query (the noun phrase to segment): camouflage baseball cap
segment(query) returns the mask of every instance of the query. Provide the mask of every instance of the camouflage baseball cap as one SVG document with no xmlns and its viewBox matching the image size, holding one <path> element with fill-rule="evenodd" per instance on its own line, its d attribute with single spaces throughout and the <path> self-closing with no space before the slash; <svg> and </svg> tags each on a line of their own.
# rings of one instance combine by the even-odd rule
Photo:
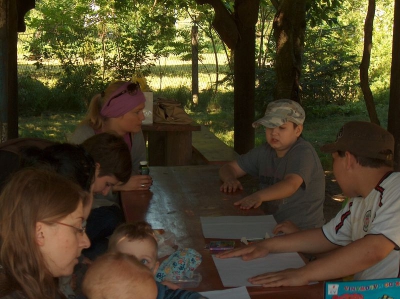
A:
<svg viewBox="0 0 400 299">
<path fill-rule="evenodd" d="M 272 102 L 268 104 L 264 117 L 256 121 L 252 124 L 254 128 L 257 128 L 260 124 L 268 128 L 274 128 L 280 126 L 289 121 L 294 123 L 298 125 L 303 125 L 305 118 L 305 112 L 299 103 L 288 99 L 281 99 Z"/>
<path fill-rule="evenodd" d="M 359 121 L 352 121 L 345 124 L 340 130 L 334 143 L 327 144 L 321 147 L 322 152 L 332 153 L 339 151 L 348 151 L 357 156 L 378 159 L 388 161 L 393 160 L 394 146 L 394 138 L 392 134 L 378 125 L 369 122 Z"/>
</svg>

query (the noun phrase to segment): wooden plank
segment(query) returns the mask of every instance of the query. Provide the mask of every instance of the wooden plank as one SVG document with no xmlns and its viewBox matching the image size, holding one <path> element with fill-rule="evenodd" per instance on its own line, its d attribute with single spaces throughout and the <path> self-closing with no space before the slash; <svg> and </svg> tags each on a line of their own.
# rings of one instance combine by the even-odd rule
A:
<svg viewBox="0 0 400 299">
<path fill-rule="evenodd" d="M 234 150 L 219 139 L 211 132 L 205 126 L 201 126 L 201 131 L 197 131 L 192 133 L 192 144 L 193 148 L 200 157 L 205 160 L 207 164 L 224 164 L 230 161 L 236 160 L 239 156 Z"/>
<path fill-rule="evenodd" d="M 183 125 L 181 124 L 164 124 L 160 123 L 144 124 L 142 126 L 142 131 L 146 132 L 155 131 L 183 131 L 199 131 L 201 130 L 201 126 L 193 122 L 192 124 Z"/>
</svg>

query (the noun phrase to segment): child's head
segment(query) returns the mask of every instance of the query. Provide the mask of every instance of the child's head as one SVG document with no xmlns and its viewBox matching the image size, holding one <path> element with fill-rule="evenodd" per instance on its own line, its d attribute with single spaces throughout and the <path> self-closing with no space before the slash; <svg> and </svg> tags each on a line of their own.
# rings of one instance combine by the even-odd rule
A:
<svg viewBox="0 0 400 299">
<path fill-rule="evenodd" d="M 139 261 L 151 270 L 154 274 L 157 272 L 159 265 L 157 258 L 158 246 L 152 227 L 146 222 L 142 221 L 135 223 L 129 223 L 123 224 L 116 229 L 110 238 L 109 245 L 109 251 L 114 252 L 119 252 L 135 256 Z"/>
<path fill-rule="evenodd" d="M 359 164 L 363 166 L 377 168 L 381 166 L 393 167 L 394 149 L 395 142 L 392 134 L 378 125 L 369 122 L 361 121 L 351 121 L 342 126 L 334 143 L 327 144 L 321 147 L 321 150 L 328 153 L 338 152 L 341 157 L 347 151 L 356 156 Z"/>
<path fill-rule="evenodd" d="M 277 152 L 278 156 L 284 156 L 291 146 L 295 143 L 302 132 L 305 118 L 305 112 L 299 103 L 286 99 L 282 99 L 270 103 L 267 107 L 264 117 L 253 123 L 253 127 L 257 127 L 260 125 L 266 126 L 266 138 L 269 145 Z"/>
<path fill-rule="evenodd" d="M 97 258 L 88 269 L 83 280 L 82 287 L 84 295 L 91 299 L 112 299 L 116 298 L 121 299 L 139 298 L 146 299 L 155 299 L 157 296 L 157 287 L 151 271 L 137 260 L 134 256 L 116 252 L 111 252 Z"/>
<path fill-rule="evenodd" d="M 93 136 L 84 141 L 82 145 L 85 149 L 93 158 L 96 164 L 96 172 L 93 189 L 93 193 L 101 193 L 104 195 L 108 194 L 113 185 L 120 183 L 124 184 L 130 179 L 132 168 L 131 158 L 129 149 L 122 137 L 112 133 L 101 133 Z"/>
</svg>

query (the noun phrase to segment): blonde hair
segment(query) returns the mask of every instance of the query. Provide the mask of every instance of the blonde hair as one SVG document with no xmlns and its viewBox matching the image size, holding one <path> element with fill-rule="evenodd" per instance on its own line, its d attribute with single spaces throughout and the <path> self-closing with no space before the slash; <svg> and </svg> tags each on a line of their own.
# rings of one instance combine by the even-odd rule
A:
<svg viewBox="0 0 400 299">
<path fill-rule="evenodd" d="M 88 125 L 95 130 L 99 130 L 108 119 L 100 114 L 100 112 L 103 106 L 110 98 L 112 94 L 126 82 L 122 81 L 116 81 L 109 84 L 109 85 L 103 93 L 99 93 L 92 97 L 87 114 L 81 123 L 83 125 Z"/>
<path fill-rule="evenodd" d="M 0 263 L 4 269 L 0 279 L 0 284 L 8 287 L 2 289 L 0 297 L 15 291 L 21 291 L 28 299 L 52 299 L 59 291 L 55 279 L 46 266 L 44 258 L 36 241 L 36 222 L 52 222 L 57 221 L 74 212 L 80 203 L 85 204 L 87 199 L 86 193 L 76 184 L 70 180 L 51 171 L 40 169 L 24 169 L 15 173 L 0 195 L 0 230 L 1 234 Z"/>
<path fill-rule="evenodd" d="M 137 298 L 143 298 L 144 294 L 149 299 L 153 294 L 155 299 L 157 292 L 157 288 L 151 271 L 144 265 L 140 263 L 138 259 L 133 256 L 117 252 L 112 253 L 108 253 L 98 258 L 91 264 L 86 273 L 82 285 L 82 292 L 90 299 Z M 145 283 L 150 281 L 150 285 Z M 151 292 L 150 286 L 153 288 Z"/>
<path fill-rule="evenodd" d="M 109 251 L 117 251 L 117 247 L 118 243 L 125 239 L 129 241 L 148 239 L 152 240 L 157 251 L 158 249 L 158 245 L 155 237 L 154 232 L 150 224 L 144 221 L 140 221 L 135 223 L 126 223 L 121 225 L 115 229 L 109 240 Z"/>
</svg>

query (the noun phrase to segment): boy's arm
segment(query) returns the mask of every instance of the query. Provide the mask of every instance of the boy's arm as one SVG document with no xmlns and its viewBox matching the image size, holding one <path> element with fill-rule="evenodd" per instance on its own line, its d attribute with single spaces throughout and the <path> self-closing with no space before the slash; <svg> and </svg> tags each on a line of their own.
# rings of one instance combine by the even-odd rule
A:
<svg viewBox="0 0 400 299">
<path fill-rule="evenodd" d="M 299 269 L 289 269 L 282 271 L 271 273 L 266 273 L 249 279 L 250 282 L 257 285 L 261 284 L 266 287 L 291 286 L 295 286 L 304 285 L 316 281 L 321 281 L 340 278 L 362 271 L 376 264 L 381 261 L 394 249 L 395 245 L 383 235 L 368 235 L 363 238 L 355 241 L 348 245 L 337 249 L 333 251 L 329 254 L 314 261 Z"/>
<path fill-rule="evenodd" d="M 241 184 L 238 180 L 238 179 L 246 174 L 238 164 L 237 161 L 233 161 L 224 165 L 220 168 L 219 173 L 220 178 L 223 182 L 223 183 L 220 188 L 220 191 L 227 192 L 234 192 L 238 189 L 242 190 L 243 188 Z"/>
<path fill-rule="evenodd" d="M 297 252 L 301 252 L 313 254 L 328 252 L 339 247 L 328 240 L 323 233 L 321 228 L 314 229 L 309 229 L 286 235 L 273 237 L 266 240 L 221 253 L 216 255 L 217 257 L 221 258 L 242 257 L 243 260 L 250 260 L 266 256 L 270 253 Z"/>
<path fill-rule="evenodd" d="M 287 174 L 284 179 L 277 183 L 273 185 L 258 191 L 234 203 L 236 205 L 240 205 L 241 210 L 242 209 L 258 208 L 262 203 L 262 202 L 276 200 L 285 198 L 290 196 L 294 194 L 302 184 L 303 180 L 301 176 L 297 174 Z"/>
</svg>

